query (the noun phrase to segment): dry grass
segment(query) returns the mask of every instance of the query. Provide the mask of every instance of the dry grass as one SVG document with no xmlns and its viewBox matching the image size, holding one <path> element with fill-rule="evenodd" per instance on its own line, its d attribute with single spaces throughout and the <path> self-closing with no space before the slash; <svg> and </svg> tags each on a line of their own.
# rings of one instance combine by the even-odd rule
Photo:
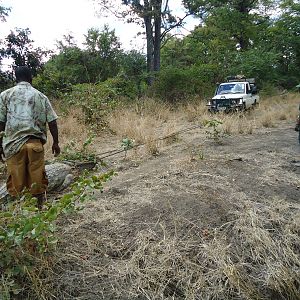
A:
<svg viewBox="0 0 300 300">
<path fill-rule="evenodd" d="M 168 135 L 176 130 L 176 125 L 174 121 L 174 113 L 167 104 L 155 101 L 152 99 L 146 99 L 132 107 L 121 108 L 111 113 L 107 118 L 108 125 L 115 134 L 121 138 L 128 138 L 134 140 L 136 144 L 145 144 L 145 147 L 148 153 L 152 154 L 156 154 L 159 152 L 159 148 L 162 143 L 158 139 L 163 136 Z"/>
<path fill-rule="evenodd" d="M 130 278 L 129 282 L 123 281 L 125 291 L 135 297 L 142 295 L 147 299 L 238 299 L 286 299 L 300 299 L 299 288 L 300 242 L 299 231 L 300 227 L 299 214 L 293 214 L 293 208 L 284 202 L 274 201 L 276 202 L 259 205 L 247 202 L 244 207 L 236 212 L 236 219 L 230 223 L 216 229 L 210 238 L 204 238 L 208 233 L 197 234 L 198 228 L 193 228 L 194 235 L 185 233 L 186 238 L 179 233 L 171 235 L 162 224 L 160 232 L 152 231 L 142 232 L 136 237 L 134 250 L 126 264 L 125 270 L 120 274 L 120 278 Z M 116 268 L 113 272 L 120 273 Z"/>
<path fill-rule="evenodd" d="M 284 96 L 286 97 L 279 96 L 263 99 L 260 104 L 259 111 L 261 111 L 260 116 L 258 113 L 258 121 L 262 127 L 274 127 L 278 121 L 285 120 L 294 121 L 296 117 L 299 104 L 299 94 L 289 94 Z"/>
<path fill-rule="evenodd" d="M 192 101 L 178 108 L 180 114 L 180 112 L 182 113 L 182 117 L 188 121 L 189 122 L 193 122 L 198 121 L 204 118 L 209 115 L 208 114 L 207 109 L 206 102 L 200 99 L 198 99 L 198 101 L 195 99 L 192 100 Z"/>
<path fill-rule="evenodd" d="M 270 98 L 262 99 L 259 107 L 246 113 L 232 114 L 220 114 L 212 115 L 207 112 L 206 102 L 192 98 L 190 102 L 174 107 L 170 105 L 153 99 L 144 99 L 131 106 L 120 107 L 107 116 L 107 122 L 109 127 L 121 141 L 122 138 L 129 138 L 134 140 L 136 144 L 145 144 L 145 152 L 151 154 L 157 154 L 162 146 L 172 143 L 178 140 L 177 136 L 171 138 L 164 141 L 158 141 L 159 137 L 166 136 L 177 131 L 182 128 L 182 124 L 187 124 L 183 127 L 188 127 L 187 122 L 205 124 L 206 120 L 219 119 L 222 123 L 221 127 L 221 132 L 227 135 L 242 134 L 252 134 L 258 128 L 264 127 L 268 128 L 277 126 L 278 122 L 283 121 L 290 121 L 294 122 L 296 118 L 299 100 L 299 94 L 289 94 L 284 97 L 280 96 Z M 87 138 L 89 134 L 89 130 L 84 123 L 79 121 L 84 119 L 82 111 L 78 109 L 71 109 L 67 115 L 63 116 L 59 119 L 60 141 L 62 148 L 73 139 L 80 147 Z M 46 145 L 46 158 L 51 160 L 52 156 L 51 149 L 52 140 L 50 137 Z"/>
<path fill-rule="evenodd" d="M 204 118 L 208 118 L 210 119 L 215 118 L 219 120 L 224 124 L 221 125 L 222 131 L 226 134 L 251 134 L 257 129 L 263 127 L 269 128 L 276 127 L 280 121 L 289 121 L 293 122 L 296 120 L 296 116 L 298 112 L 299 98 L 298 94 L 291 94 L 283 98 L 280 96 L 270 98 L 262 99 L 259 107 L 248 111 L 244 113 L 232 114 L 220 114 L 213 116 L 207 116 L 207 114 L 204 114 Z"/>
<path fill-rule="evenodd" d="M 66 248 L 61 249 L 51 263 L 46 264 L 43 271 L 40 267 L 29 271 L 35 289 L 41 299 L 74 299 L 80 294 L 82 299 L 140 299 L 175 299 L 200 300 L 204 299 L 227 300 L 238 299 L 242 300 L 257 299 L 295 300 L 300 299 L 300 207 L 277 199 L 260 203 L 246 202 L 237 203 L 236 210 L 228 213 L 228 223 L 209 230 L 204 230 L 188 220 L 174 216 L 170 224 L 161 223 L 149 224 L 147 229 L 133 233 L 116 219 L 108 219 L 111 224 L 111 232 L 96 231 L 92 239 L 85 235 L 73 236 Z M 188 104 L 175 111 L 165 104 L 149 100 L 130 108 L 118 109 L 108 117 L 109 126 L 118 136 L 132 138 L 138 143 L 145 143 L 148 152 L 153 154 L 159 151 L 158 137 L 172 133 L 178 129 L 179 123 L 185 120 L 196 122 L 211 118 L 207 113 L 204 104 Z M 212 116 L 221 119 L 223 132 L 229 134 L 251 134 L 258 127 L 276 125 L 279 120 L 294 120 L 297 113 L 298 101 L 297 95 L 289 95 L 286 99 L 276 98 L 263 100 L 259 108 L 244 114 Z M 62 145 L 72 139 L 82 143 L 88 135 L 88 131 L 84 125 L 79 122 L 81 113 L 73 110 L 68 116 L 60 119 L 60 132 Z M 203 153 L 191 153 L 191 161 Z M 109 213 L 107 209 L 103 207 L 103 212 Z M 47 276 L 43 280 L 44 270 Z M 70 225 L 64 224 L 64 229 Z M 86 224 L 82 224 L 83 231 Z"/>
<path fill-rule="evenodd" d="M 277 114 L 273 112 L 275 111 L 266 111 L 260 118 L 259 120 L 261 125 L 264 127 L 269 128 L 275 127 L 275 123 L 276 119 L 275 120 L 276 115 Z"/>
<path fill-rule="evenodd" d="M 56 296 L 60 299 L 71 299 L 74 292 L 86 293 L 85 299 L 140 299 L 180 299 L 197 300 L 208 299 L 227 300 L 238 299 L 242 300 L 251 299 L 261 300 L 270 299 L 284 300 L 288 299 L 295 300 L 300 299 L 299 289 L 300 285 L 300 214 L 299 207 L 289 204 L 285 201 L 274 200 L 262 203 L 243 202 L 233 211 L 229 213 L 229 221 L 220 227 L 209 229 L 203 229 L 185 219 L 173 216 L 173 220 L 170 224 L 158 223 L 138 232 L 130 241 L 127 236 L 115 238 L 107 236 L 99 236 L 99 240 L 106 240 L 101 250 L 95 245 L 90 245 L 82 248 L 80 252 L 75 251 L 59 255 L 56 269 L 70 267 L 67 281 L 54 274 L 53 278 L 55 285 L 63 287 L 68 294 L 60 294 L 58 289 Z M 97 259 L 84 260 L 85 255 L 94 255 L 100 251 Z M 120 228 L 114 227 L 114 232 L 121 232 L 124 225 L 120 223 Z M 89 288 L 92 280 L 93 293 Z M 81 277 L 81 286 L 76 282 Z"/>
<path fill-rule="evenodd" d="M 70 109 L 67 115 L 63 115 L 59 114 L 58 124 L 59 130 L 59 138 L 61 150 L 65 146 L 71 141 L 75 141 L 79 148 L 88 137 L 89 135 L 89 130 L 85 124 L 80 120 L 84 120 L 82 111 L 79 109 Z M 46 159 L 52 159 L 53 157 L 51 152 L 52 142 L 52 138 L 49 136 L 48 140 L 45 147 L 45 155 Z M 59 108 L 57 110 L 59 113 Z"/>
</svg>

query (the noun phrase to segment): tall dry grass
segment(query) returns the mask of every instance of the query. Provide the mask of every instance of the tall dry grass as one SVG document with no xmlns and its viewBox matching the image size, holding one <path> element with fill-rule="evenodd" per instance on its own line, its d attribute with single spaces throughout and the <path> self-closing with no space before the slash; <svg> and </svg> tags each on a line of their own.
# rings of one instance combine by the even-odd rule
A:
<svg viewBox="0 0 300 300">
<path fill-rule="evenodd" d="M 165 103 L 157 101 L 153 99 L 145 99 L 139 103 L 137 103 L 133 106 L 120 108 L 111 113 L 107 118 L 107 122 L 109 127 L 115 134 L 121 138 L 129 138 L 135 141 L 136 144 L 144 144 L 148 153 L 152 154 L 156 154 L 159 150 L 160 145 L 163 144 L 158 140 L 162 136 L 167 135 L 176 128 L 174 120 L 174 112 L 172 112 L 171 107 Z"/>
<path fill-rule="evenodd" d="M 134 140 L 138 144 L 145 144 L 147 152 L 153 154 L 157 153 L 161 147 L 168 143 L 176 141 L 178 139 L 169 139 L 165 142 L 158 141 L 159 138 L 176 132 L 180 129 L 189 127 L 189 123 L 206 125 L 207 120 L 217 119 L 223 123 L 219 126 L 221 133 L 226 135 L 245 134 L 253 134 L 257 129 L 265 127 L 266 128 L 276 127 L 280 121 L 294 121 L 298 112 L 299 98 L 298 94 L 288 94 L 283 97 L 280 96 L 261 99 L 260 104 L 256 107 L 245 112 L 230 114 L 212 114 L 208 112 L 206 102 L 200 99 L 194 98 L 189 102 L 179 105 L 174 106 L 154 99 L 145 99 L 130 106 L 124 106 L 117 109 L 108 116 L 106 120 L 110 129 L 121 139 L 126 137 Z"/>
<path fill-rule="evenodd" d="M 247 110 L 249 111 L 233 114 L 224 114 L 210 115 L 204 114 L 205 118 L 211 119 L 215 118 L 221 121 L 222 123 L 221 127 L 223 132 L 227 134 L 252 134 L 256 129 L 266 127 L 264 128 L 269 128 L 276 127 L 282 121 L 287 121 L 294 122 L 298 113 L 298 109 L 300 101 L 300 97 L 296 94 L 289 94 L 284 97 L 280 96 L 266 98 L 261 100 L 259 106 L 253 109 Z"/>
<path fill-rule="evenodd" d="M 108 115 L 106 121 L 110 130 L 114 132 L 119 139 L 125 138 L 129 138 L 134 140 L 136 144 L 145 144 L 146 151 L 151 154 L 156 154 L 162 146 L 173 142 L 177 140 L 176 136 L 163 142 L 158 140 L 161 137 L 169 135 L 176 132 L 184 127 L 188 127 L 190 123 L 205 124 L 207 120 L 218 119 L 223 123 L 220 126 L 222 132 L 228 135 L 241 134 L 252 134 L 256 129 L 264 127 L 268 128 L 277 126 L 278 122 L 285 121 L 294 121 L 298 112 L 299 100 L 299 94 L 289 94 L 284 97 L 279 96 L 261 99 L 259 106 L 244 113 L 230 114 L 217 114 L 213 115 L 207 112 L 206 102 L 200 99 L 194 98 L 188 102 L 181 105 L 173 106 L 164 102 L 149 98 L 141 100 L 132 105 L 124 106 L 119 107 Z M 83 122 L 84 118 L 82 111 L 78 109 L 70 109 L 68 114 L 61 116 L 58 122 L 61 147 L 63 147 L 73 139 L 78 145 L 82 145 L 89 135 L 89 130 Z M 46 159 L 52 159 L 51 148 L 52 140 L 50 136 L 46 146 Z"/>
<path fill-rule="evenodd" d="M 86 125 L 82 120 L 84 120 L 83 113 L 80 109 L 70 109 L 67 114 L 62 114 L 58 107 L 57 110 L 59 117 L 58 122 L 59 136 L 59 140 L 61 149 L 62 149 L 73 140 L 77 144 L 79 149 L 89 135 L 89 129 Z M 51 148 L 52 146 L 52 138 L 50 135 L 45 146 L 45 158 L 51 160 L 53 157 Z"/>
<path fill-rule="evenodd" d="M 259 109 L 256 114 L 257 114 L 257 118 L 258 126 L 269 127 L 275 127 L 278 121 L 286 120 L 291 121 L 295 121 L 298 111 L 300 100 L 299 94 L 288 94 L 284 96 L 284 97 L 280 95 L 264 99 L 262 99 Z"/>
</svg>

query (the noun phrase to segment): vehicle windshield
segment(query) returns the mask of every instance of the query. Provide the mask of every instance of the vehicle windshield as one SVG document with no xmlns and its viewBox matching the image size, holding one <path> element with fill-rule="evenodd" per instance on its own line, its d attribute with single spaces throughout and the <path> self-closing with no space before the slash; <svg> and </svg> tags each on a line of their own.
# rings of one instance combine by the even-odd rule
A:
<svg viewBox="0 0 300 300">
<path fill-rule="evenodd" d="M 235 94 L 244 93 L 245 91 L 245 84 L 243 83 L 226 83 L 228 84 L 223 84 L 219 86 L 216 92 L 216 95 L 225 94 Z"/>
</svg>

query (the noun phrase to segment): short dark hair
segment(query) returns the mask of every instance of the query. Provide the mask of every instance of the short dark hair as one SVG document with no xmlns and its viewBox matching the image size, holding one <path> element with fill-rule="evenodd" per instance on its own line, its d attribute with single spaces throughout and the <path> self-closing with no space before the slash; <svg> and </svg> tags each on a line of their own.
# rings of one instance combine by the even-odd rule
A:
<svg viewBox="0 0 300 300">
<path fill-rule="evenodd" d="M 32 78 L 32 74 L 30 68 L 26 66 L 19 66 L 21 67 L 17 67 L 15 70 L 16 81 L 19 82 L 23 81 L 30 82 L 31 84 Z"/>
</svg>

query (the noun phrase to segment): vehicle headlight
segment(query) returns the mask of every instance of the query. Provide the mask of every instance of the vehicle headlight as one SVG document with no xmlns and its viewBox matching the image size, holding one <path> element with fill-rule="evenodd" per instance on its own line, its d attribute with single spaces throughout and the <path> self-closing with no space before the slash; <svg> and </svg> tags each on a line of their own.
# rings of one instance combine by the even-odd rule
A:
<svg viewBox="0 0 300 300">
<path fill-rule="evenodd" d="M 243 104 L 243 99 L 241 99 L 243 98 L 239 99 L 239 104 Z"/>
</svg>

